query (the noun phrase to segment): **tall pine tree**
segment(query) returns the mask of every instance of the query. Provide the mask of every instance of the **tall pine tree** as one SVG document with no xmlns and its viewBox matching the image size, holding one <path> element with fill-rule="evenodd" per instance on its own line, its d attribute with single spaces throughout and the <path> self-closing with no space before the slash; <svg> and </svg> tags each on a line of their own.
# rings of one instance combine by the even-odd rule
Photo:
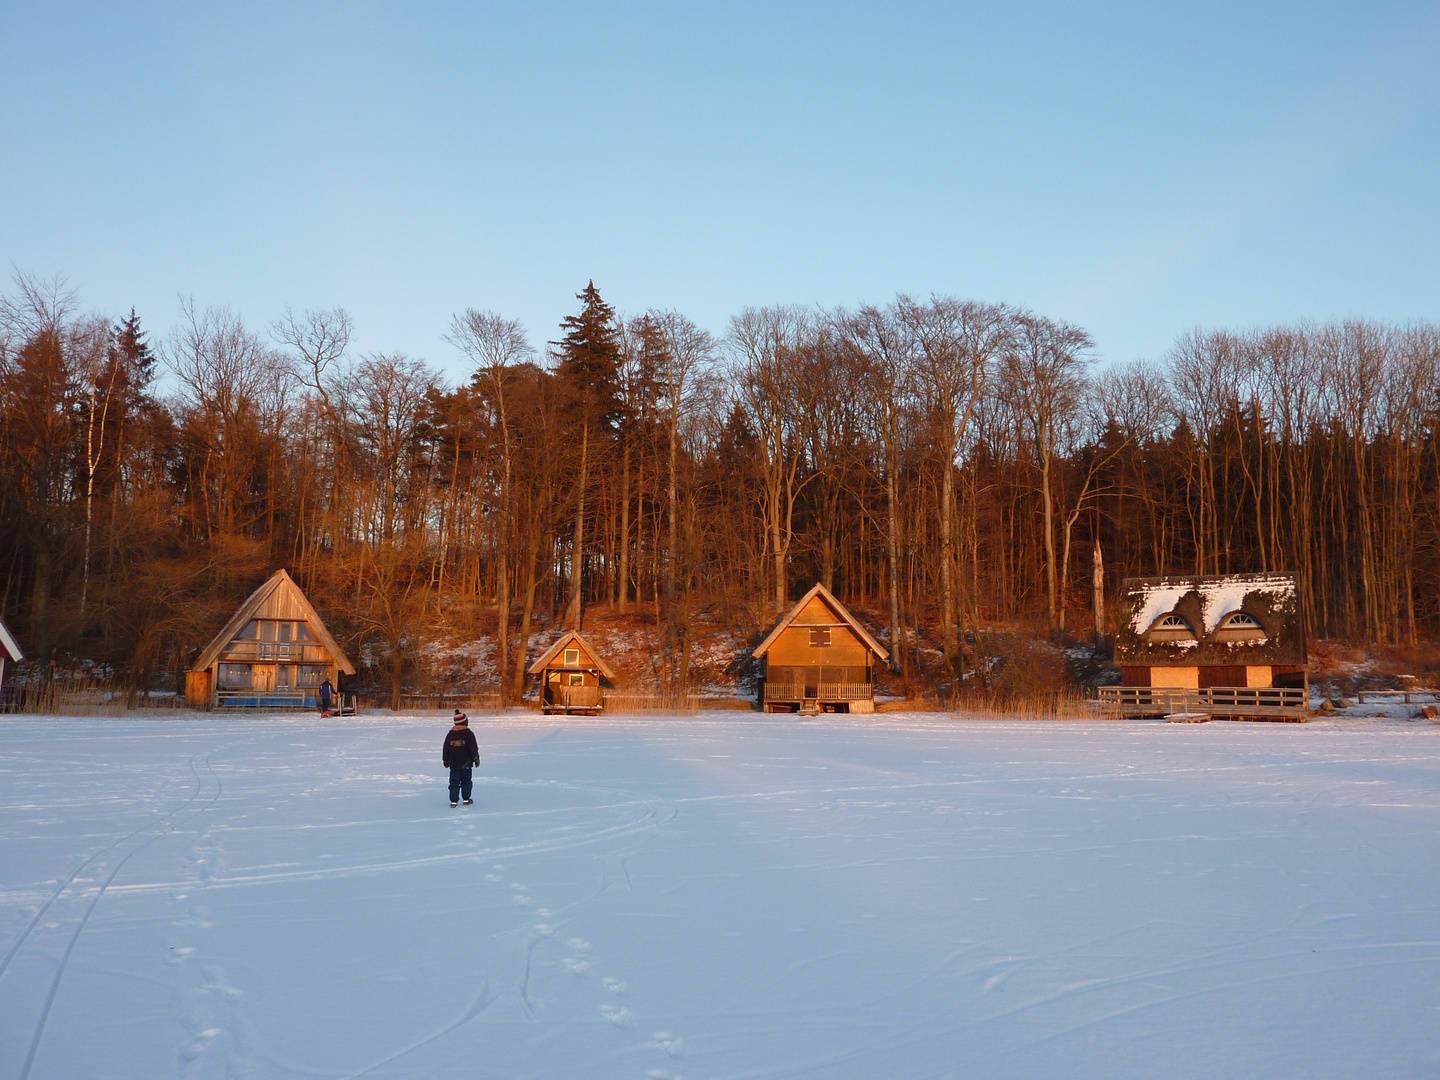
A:
<svg viewBox="0 0 1440 1080">
<path fill-rule="evenodd" d="M 624 415 L 619 390 L 619 336 L 613 307 L 604 302 L 592 279 L 577 297 L 583 303 L 580 313 L 562 320 L 563 339 L 551 343 L 557 363 L 556 373 L 570 400 L 572 439 L 577 434 L 580 441 L 580 459 L 570 577 L 570 595 L 564 619 L 567 628 L 579 630 L 582 616 L 584 524 L 592 427 L 600 429 L 595 434 L 615 432 Z"/>
</svg>

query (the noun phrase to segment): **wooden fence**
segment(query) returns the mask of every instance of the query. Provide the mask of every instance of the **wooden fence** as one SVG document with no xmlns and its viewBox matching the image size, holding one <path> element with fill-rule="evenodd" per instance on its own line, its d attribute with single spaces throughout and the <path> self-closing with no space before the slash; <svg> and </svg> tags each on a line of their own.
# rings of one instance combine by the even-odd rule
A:
<svg viewBox="0 0 1440 1080">
<path fill-rule="evenodd" d="M 1307 690 L 1300 688 L 1257 687 L 1216 687 L 1197 689 L 1109 686 L 1099 688 L 1099 703 L 1102 714 L 1114 716 L 1151 716 L 1183 714 L 1295 720 L 1304 721 L 1308 711 Z"/>
</svg>

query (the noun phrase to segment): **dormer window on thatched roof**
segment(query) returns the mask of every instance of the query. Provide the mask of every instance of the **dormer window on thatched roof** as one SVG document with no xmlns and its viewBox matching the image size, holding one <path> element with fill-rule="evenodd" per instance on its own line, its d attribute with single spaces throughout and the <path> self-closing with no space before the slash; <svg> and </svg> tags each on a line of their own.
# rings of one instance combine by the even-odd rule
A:
<svg viewBox="0 0 1440 1080">
<path fill-rule="evenodd" d="M 1215 639 L 1219 641 L 1262 641 L 1266 636 L 1264 629 L 1256 618 L 1247 613 L 1238 611 L 1232 613 L 1225 618 L 1215 632 Z"/>
<path fill-rule="evenodd" d="M 1181 616 L 1172 612 L 1161 616 L 1150 630 L 1149 637 L 1151 641 L 1170 641 L 1195 640 L 1196 636 L 1190 624 Z"/>
</svg>

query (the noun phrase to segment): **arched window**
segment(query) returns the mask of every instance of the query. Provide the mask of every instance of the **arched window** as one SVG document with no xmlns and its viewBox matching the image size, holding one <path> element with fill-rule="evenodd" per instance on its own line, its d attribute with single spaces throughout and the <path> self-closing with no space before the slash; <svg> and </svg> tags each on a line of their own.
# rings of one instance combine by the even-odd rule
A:
<svg viewBox="0 0 1440 1080">
<path fill-rule="evenodd" d="M 1247 613 L 1237 611 L 1227 616 L 1216 630 L 1215 637 L 1217 641 L 1244 641 L 1261 640 L 1266 637 L 1264 629 L 1256 618 Z"/>
<path fill-rule="evenodd" d="M 1166 641 L 1195 640 L 1196 636 L 1188 622 L 1181 616 L 1172 612 L 1159 618 L 1152 627 L 1149 633 L 1149 640 L 1154 641 Z"/>
</svg>

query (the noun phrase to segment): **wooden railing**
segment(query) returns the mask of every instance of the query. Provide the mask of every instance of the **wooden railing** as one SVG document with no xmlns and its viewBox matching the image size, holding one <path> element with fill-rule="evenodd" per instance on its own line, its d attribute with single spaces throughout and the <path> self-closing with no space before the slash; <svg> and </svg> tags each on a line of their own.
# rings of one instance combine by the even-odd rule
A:
<svg viewBox="0 0 1440 1080">
<path fill-rule="evenodd" d="M 602 689 L 597 686 L 575 685 L 577 686 L 560 685 L 551 688 L 551 701 L 547 708 L 557 708 L 599 709 L 603 707 Z"/>
<path fill-rule="evenodd" d="M 312 642 L 266 642 L 251 640 L 232 641 L 222 652 L 221 662 L 278 662 L 328 664 L 332 662 L 331 654 L 324 645 Z"/>
<path fill-rule="evenodd" d="M 270 710 L 286 709 L 309 710 L 319 709 L 318 692 L 315 688 L 284 688 L 266 691 L 249 689 L 222 688 L 216 691 L 217 706 L 221 708 L 250 708 Z M 332 696 L 332 708 L 347 716 L 358 713 L 358 697 L 354 694 L 346 693 Z"/>
<path fill-rule="evenodd" d="M 799 684 L 772 683 L 767 681 L 764 686 L 764 698 L 768 701 L 799 701 L 803 699 L 805 687 Z"/>
<path fill-rule="evenodd" d="M 1373 700 L 1391 701 L 1402 698 L 1405 704 L 1411 704 L 1413 700 L 1424 698 L 1432 702 L 1440 701 L 1440 689 L 1420 688 L 1413 688 L 1405 690 L 1369 690 L 1357 691 L 1356 698 L 1361 705 L 1366 702 L 1367 697 Z"/>
<path fill-rule="evenodd" d="M 1303 720 L 1308 710 L 1307 693 L 1301 688 L 1257 687 L 1214 687 L 1201 689 L 1108 686 L 1099 688 L 1100 711 L 1108 715 L 1131 716 L 1143 715 L 1204 714 L 1214 716 L 1279 717 Z"/>
<path fill-rule="evenodd" d="M 318 708 L 317 692 L 312 689 L 295 689 L 261 690 L 234 688 L 222 688 L 217 691 L 217 703 L 221 706 L 273 708 Z"/>
<path fill-rule="evenodd" d="M 771 683 L 767 681 L 764 687 L 764 698 L 768 701 L 784 701 L 797 702 L 809 699 L 828 701 L 868 700 L 872 697 L 873 687 L 868 683 L 822 683 L 812 686 L 790 683 Z"/>
</svg>

